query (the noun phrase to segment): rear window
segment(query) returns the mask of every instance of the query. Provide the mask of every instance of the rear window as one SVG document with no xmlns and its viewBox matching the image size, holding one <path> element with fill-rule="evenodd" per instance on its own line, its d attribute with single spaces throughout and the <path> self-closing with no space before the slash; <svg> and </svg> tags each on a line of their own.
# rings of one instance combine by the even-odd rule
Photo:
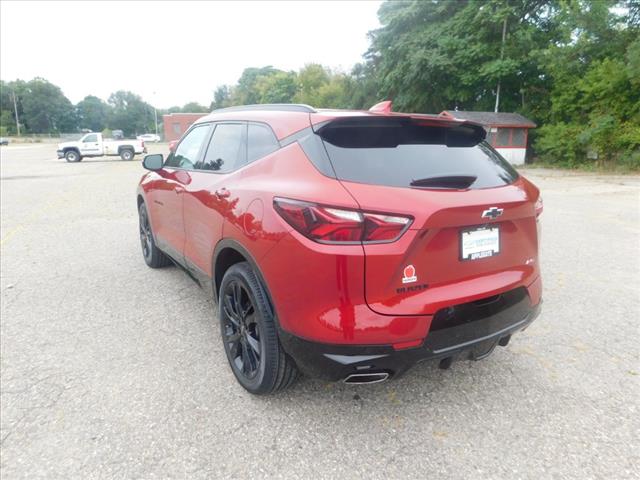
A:
<svg viewBox="0 0 640 480">
<path fill-rule="evenodd" d="M 354 182 L 397 187 L 438 188 L 470 188 L 474 189 L 496 187 L 512 183 L 519 176 L 513 167 L 484 141 L 484 132 L 480 128 L 464 125 L 455 127 L 421 126 L 409 121 L 392 120 L 387 123 L 378 121 L 374 124 L 360 125 L 356 123 L 324 126 L 319 132 L 337 179 Z"/>
</svg>

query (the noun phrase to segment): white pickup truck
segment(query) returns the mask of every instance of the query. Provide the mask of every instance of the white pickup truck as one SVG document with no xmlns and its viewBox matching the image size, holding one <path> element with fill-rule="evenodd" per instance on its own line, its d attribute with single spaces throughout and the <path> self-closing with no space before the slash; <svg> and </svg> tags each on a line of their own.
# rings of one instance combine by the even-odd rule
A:
<svg viewBox="0 0 640 480">
<path fill-rule="evenodd" d="M 84 157 L 113 156 L 118 155 L 124 160 L 132 160 L 136 154 L 146 153 L 146 148 L 143 141 L 137 140 L 119 140 L 103 139 L 102 133 L 88 133 L 82 137 L 79 141 L 66 142 L 58 144 L 57 154 L 59 158 L 65 158 L 67 162 L 79 162 Z"/>
</svg>

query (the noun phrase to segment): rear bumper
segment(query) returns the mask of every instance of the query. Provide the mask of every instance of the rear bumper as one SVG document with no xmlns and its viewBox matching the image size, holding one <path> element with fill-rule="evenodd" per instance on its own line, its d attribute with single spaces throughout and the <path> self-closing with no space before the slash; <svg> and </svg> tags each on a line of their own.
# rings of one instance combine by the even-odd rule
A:
<svg viewBox="0 0 640 480">
<path fill-rule="evenodd" d="M 64 151 L 62 150 L 58 150 L 56 151 L 58 159 L 64 158 Z"/>
<path fill-rule="evenodd" d="M 515 289 L 508 305 L 499 306 L 488 304 L 465 304 L 441 310 L 435 315 L 431 330 L 420 346 L 408 349 L 396 350 L 390 345 L 335 345 L 312 342 L 281 331 L 280 338 L 285 351 L 292 356 L 300 370 L 308 376 L 334 381 L 342 380 L 353 373 L 385 372 L 392 376 L 398 376 L 420 361 L 446 358 L 479 360 L 489 355 L 498 344 L 507 345 L 511 335 L 529 326 L 539 315 L 541 308 L 541 302 L 534 306 L 530 305 L 529 298 L 524 290 Z"/>
</svg>

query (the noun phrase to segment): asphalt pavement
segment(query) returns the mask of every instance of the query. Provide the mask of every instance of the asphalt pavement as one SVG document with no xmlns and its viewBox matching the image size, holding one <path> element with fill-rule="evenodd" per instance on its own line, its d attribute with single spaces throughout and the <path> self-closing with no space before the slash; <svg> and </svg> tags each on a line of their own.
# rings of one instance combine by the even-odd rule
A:
<svg viewBox="0 0 640 480">
<path fill-rule="evenodd" d="M 143 172 L 139 157 L 129 163 L 113 158 L 88 159 L 74 165 L 55 158 L 55 145 L 38 144 L 0 148 L 1 233 L 0 270 L 0 471 L 2 479 L 137 478 L 425 478 L 442 479 L 640 478 L 640 178 L 532 170 L 524 173 L 544 191 L 542 262 L 544 303 L 542 315 L 531 327 L 484 361 L 454 363 L 450 370 L 439 370 L 434 363 L 422 363 L 399 380 L 368 386 L 351 386 L 304 379 L 280 395 L 254 398 L 237 384 L 225 360 L 211 299 L 177 268 L 151 270 L 145 266 L 140 252 L 135 195 L 136 183 Z"/>
</svg>

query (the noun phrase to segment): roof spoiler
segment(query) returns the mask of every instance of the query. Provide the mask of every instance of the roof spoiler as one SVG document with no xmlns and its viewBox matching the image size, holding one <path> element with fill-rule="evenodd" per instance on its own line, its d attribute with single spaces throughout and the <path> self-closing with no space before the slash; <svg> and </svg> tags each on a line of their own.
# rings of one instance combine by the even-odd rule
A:
<svg viewBox="0 0 640 480">
<path fill-rule="evenodd" d="M 392 101 L 390 100 L 386 100 L 388 101 L 383 101 L 376 104 L 369 109 L 369 112 L 376 113 L 384 114 L 388 114 L 392 113 Z"/>
</svg>

